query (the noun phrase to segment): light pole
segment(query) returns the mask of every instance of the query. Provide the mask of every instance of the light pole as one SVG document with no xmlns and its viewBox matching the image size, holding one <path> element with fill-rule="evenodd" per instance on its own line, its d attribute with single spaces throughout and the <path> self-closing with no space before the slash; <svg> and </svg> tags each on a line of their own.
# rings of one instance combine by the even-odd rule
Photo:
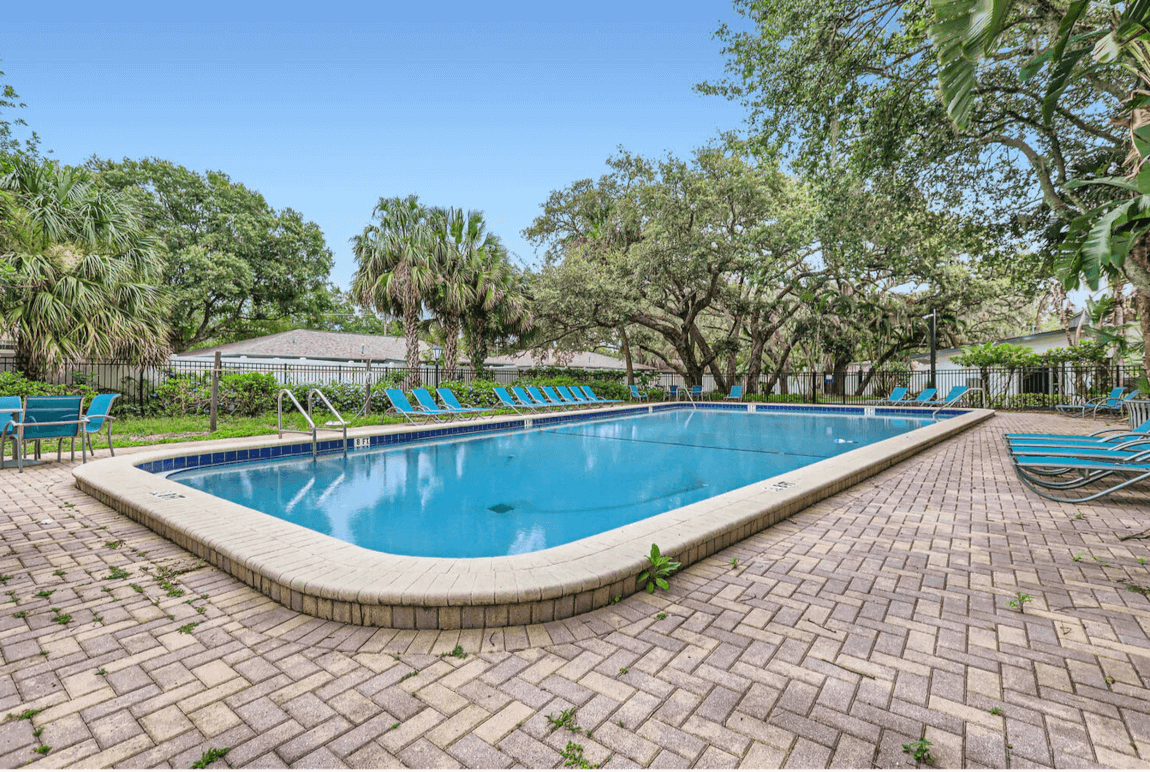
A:
<svg viewBox="0 0 1150 772">
<path fill-rule="evenodd" d="M 936 388 L 936 326 L 937 314 L 936 309 L 932 309 L 932 313 L 921 318 L 930 320 L 930 377 L 926 388 Z"/>
<path fill-rule="evenodd" d="M 442 347 L 438 345 L 434 345 L 432 348 L 432 353 L 435 364 L 435 385 L 437 389 L 439 385 L 439 361 L 442 354 Z"/>
</svg>

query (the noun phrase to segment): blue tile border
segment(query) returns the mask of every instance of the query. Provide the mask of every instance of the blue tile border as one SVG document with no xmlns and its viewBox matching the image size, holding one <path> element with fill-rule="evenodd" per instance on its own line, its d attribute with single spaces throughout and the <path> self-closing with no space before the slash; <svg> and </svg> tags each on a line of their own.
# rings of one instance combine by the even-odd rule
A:
<svg viewBox="0 0 1150 772">
<path fill-rule="evenodd" d="M 368 439 L 368 448 L 415 443 L 444 437 L 509 431 L 537 427 L 573 422 L 687 409 L 698 409 L 712 411 L 749 411 L 752 404 L 757 412 L 780 412 L 865 415 L 868 410 L 874 411 L 874 415 L 925 417 L 924 410 L 892 407 L 835 406 L 757 403 L 701 403 L 675 402 L 614 409 L 595 414 L 568 414 L 539 417 L 532 416 L 489 424 L 466 424 L 348 439 L 346 449 L 353 452 L 357 440 Z M 223 466 L 251 461 L 311 456 L 311 443 L 307 442 L 187 455 L 146 462 L 136 466 L 143 471 L 159 474 L 210 466 Z M 317 444 L 317 456 L 344 452 L 344 440 L 321 440 Z M 938 412 L 938 416 L 947 418 L 965 414 L 965 410 L 949 409 Z"/>
</svg>

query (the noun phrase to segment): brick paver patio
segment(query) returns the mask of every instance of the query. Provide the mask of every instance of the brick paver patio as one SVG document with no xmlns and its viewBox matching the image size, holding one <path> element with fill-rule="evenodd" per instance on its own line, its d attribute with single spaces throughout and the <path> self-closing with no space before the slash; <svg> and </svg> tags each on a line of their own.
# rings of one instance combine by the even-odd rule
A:
<svg viewBox="0 0 1150 772">
<path fill-rule="evenodd" d="M 1041 500 L 1018 484 L 1005 461 L 1000 438 L 1004 431 L 1087 431 L 1101 424 L 1047 416 L 1002 415 L 676 575 L 668 593 L 637 596 L 572 620 L 535 626 L 444 632 L 365 628 L 318 620 L 290 611 L 75 490 L 67 464 L 0 472 L 0 599 L 0 715 L 0 767 L 188 767 L 210 748 L 231 748 L 213 767 L 557 767 L 574 754 L 609 767 L 913 767 L 901 745 L 926 736 L 941 767 L 1147 767 L 1150 761 L 1150 600 L 1135 588 L 1150 587 L 1150 541 L 1119 539 L 1150 528 L 1150 493 L 1071 507 Z M 550 727 L 547 718 L 571 708 L 582 732 Z M 1018 592 L 1032 597 L 1021 613 L 1005 605 Z"/>
</svg>

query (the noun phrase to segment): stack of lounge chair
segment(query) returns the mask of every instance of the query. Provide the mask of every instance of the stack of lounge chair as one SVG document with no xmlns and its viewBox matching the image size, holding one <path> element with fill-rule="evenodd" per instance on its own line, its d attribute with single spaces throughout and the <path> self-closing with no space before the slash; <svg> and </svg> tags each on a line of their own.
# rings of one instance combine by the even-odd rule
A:
<svg viewBox="0 0 1150 772">
<path fill-rule="evenodd" d="M 1094 500 L 1150 479 L 1150 419 L 1132 429 L 1109 429 L 1086 435 L 1030 434 L 1009 434 L 1005 438 L 1014 469 L 1022 483 L 1044 498 L 1067 503 L 1080 503 Z"/>
</svg>

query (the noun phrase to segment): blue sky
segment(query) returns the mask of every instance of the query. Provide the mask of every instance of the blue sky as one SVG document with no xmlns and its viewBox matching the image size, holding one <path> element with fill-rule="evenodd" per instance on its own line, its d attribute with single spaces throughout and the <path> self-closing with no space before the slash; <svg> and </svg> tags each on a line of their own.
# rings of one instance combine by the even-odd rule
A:
<svg viewBox="0 0 1150 772">
<path fill-rule="evenodd" d="M 514 2 L 297 4 L 293 3 L 19 3 L 6 7 L 0 39 L 0 69 L 28 106 L 22 115 L 63 163 L 79 163 L 93 154 L 109 158 L 156 156 L 202 171 L 215 168 L 261 193 L 277 208 L 291 206 L 320 225 L 336 257 L 331 279 L 346 288 L 354 266 L 347 240 L 365 226 L 378 197 L 418 193 L 426 203 L 480 209 L 522 263 L 534 263 L 534 252 L 520 235 L 551 191 L 605 172 L 604 160 L 620 145 L 641 154 L 686 153 L 724 130 L 741 128 L 743 113 L 738 105 L 692 92 L 693 83 L 722 76 L 724 60 L 712 35 L 721 21 L 739 25 L 729 0 L 580 2 Z"/>
</svg>

